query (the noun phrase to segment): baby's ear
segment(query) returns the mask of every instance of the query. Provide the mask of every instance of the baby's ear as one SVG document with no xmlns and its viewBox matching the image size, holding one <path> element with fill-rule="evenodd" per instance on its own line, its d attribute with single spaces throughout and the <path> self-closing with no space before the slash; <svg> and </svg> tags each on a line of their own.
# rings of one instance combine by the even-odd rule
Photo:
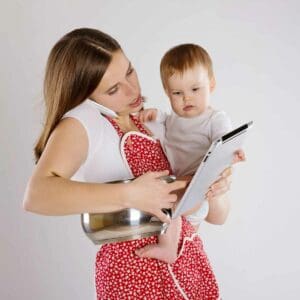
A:
<svg viewBox="0 0 300 300">
<path fill-rule="evenodd" d="M 210 92 L 213 92 L 215 88 L 216 84 L 216 81 L 214 75 L 210 80 Z"/>
<path fill-rule="evenodd" d="M 170 90 L 167 88 L 164 89 L 164 90 L 168 98 L 171 98 L 172 95 Z"/>
</svg>

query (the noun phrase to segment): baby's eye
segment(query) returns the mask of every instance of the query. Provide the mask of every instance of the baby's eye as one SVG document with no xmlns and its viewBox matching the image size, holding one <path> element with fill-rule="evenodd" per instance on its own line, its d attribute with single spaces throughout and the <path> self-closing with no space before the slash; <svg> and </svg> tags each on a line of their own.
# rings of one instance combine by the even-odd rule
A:
<svg viewBox="0 0 300 300">
<path fill-rule="evenodd" d="M 176 95 L 180 95 L 182 93 L 178 92 L 174 92 L 171 94 Z"/>
<path fill-rule="evenodd" d="M 198 87 L 197 88 L 193 88 L 192 91 L 196 92 L 197 91 L 201 88 Z"/>
</svg>

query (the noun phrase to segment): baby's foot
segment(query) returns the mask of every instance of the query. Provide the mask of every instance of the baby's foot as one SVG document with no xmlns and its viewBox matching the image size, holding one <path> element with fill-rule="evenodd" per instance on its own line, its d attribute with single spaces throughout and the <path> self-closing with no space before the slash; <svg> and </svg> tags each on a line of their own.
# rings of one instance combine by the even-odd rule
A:
<svg viewBox="0 0 300 300">
<path fill-rule="evenodd" d="M 134 252 L 140 257 L 152 258 L 157 259 L 163 261 L 169 264 L 170 264 L 174 263 L 177 257 L 177 253 L 175 251 L 171 251 L 175 249 L 169 249 L 158 244 L 151 244 L 139 249 L 138 249 Z"/>
</svg>

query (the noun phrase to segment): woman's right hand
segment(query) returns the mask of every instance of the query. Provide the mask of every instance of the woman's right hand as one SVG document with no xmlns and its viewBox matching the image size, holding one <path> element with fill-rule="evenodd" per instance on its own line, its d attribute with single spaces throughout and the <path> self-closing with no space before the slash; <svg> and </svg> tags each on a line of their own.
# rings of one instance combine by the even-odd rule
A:
<svg viewBox="0 0 300 300">
<path fill-rule="evenodd" d="M 169 217 L 161 211 L 164 208 L 172 208 L 177 199 L 177 195 L 171 193 L 186 187 L 187 183 L 186 181 L 175 181 L 171 183 L 167 183 L 159 177 L 168 175 L 170 171 L 166 171 L 154 172 L 149 172 L 137 178 L 128 184 L 128 191 L 126 205 L 128 207 L 135 208 L 139 210 L 147 212 L 155 216 L 163 222 L 168 224 L 170 221 Z"/>
</svg>

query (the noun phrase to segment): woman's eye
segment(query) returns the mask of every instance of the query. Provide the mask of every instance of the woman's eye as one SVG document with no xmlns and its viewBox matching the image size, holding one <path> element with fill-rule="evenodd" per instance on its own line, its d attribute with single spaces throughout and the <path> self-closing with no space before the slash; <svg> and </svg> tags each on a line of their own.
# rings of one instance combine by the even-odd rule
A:
<svg viewBox="0 0 300 300">
<path fill-rule="evenodd" d="M 128 71 L 127 76 L 130 75 L 134 72 L 134 68 L 132 68 Z"/>
<path fill-rule="evenodd" d="M 180 92 L 174 92 L 171 94 L 176 95 L 180 95 Z"/>
<path fill-rule="evenodd" d="M 118 91 L 118 87 L 117 87 L 112 90 L 108 92 L 108 95 L 112 95 L 116 93 Z"/>
</svg>

